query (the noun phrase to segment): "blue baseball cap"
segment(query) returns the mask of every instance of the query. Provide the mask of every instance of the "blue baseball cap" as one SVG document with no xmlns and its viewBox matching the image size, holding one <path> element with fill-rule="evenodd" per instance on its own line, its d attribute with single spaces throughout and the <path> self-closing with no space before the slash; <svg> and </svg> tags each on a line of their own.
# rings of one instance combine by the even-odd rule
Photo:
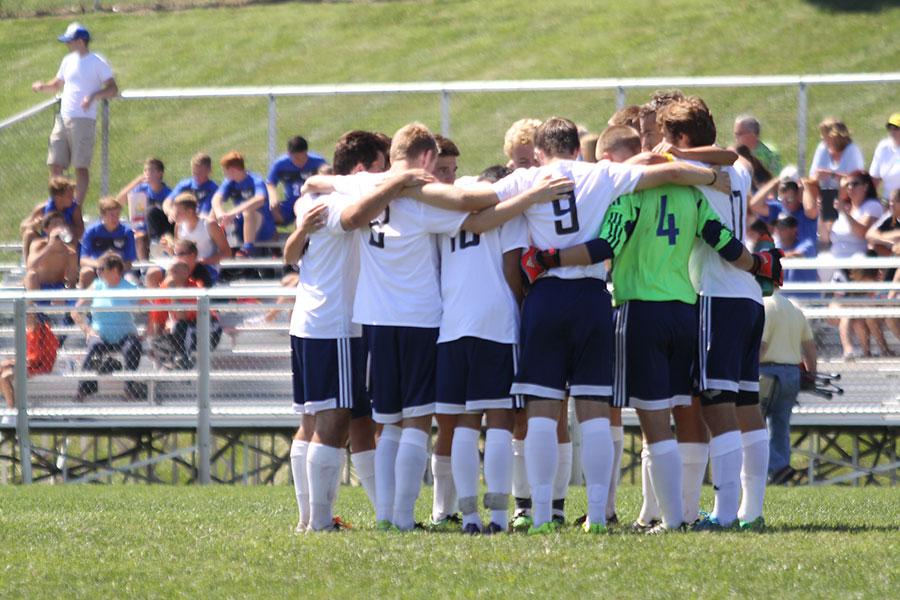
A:
<svg viewBox="0 0 900 600">
<path fill-rule="evenodd" d="M 89 43 L 90 39 L 90 34 L 86 27 L 77 22 L 71 22 L 68 26 L 64 34 L 58 37 L 58 41 L 67 43 L 77 39 L 82 39 Z"/>
</svg>

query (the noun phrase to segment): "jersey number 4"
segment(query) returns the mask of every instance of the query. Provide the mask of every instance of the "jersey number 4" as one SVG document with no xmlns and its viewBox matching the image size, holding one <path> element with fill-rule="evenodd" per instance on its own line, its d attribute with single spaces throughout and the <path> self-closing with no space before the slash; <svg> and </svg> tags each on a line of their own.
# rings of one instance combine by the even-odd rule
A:
<svg viewBox="0 0 900 600">
<path fill-rule="evenodd" d="M 390 219 L 390 208 L 389 206 L 384 209 L 384 218 L 380 221 L 372 221 L 369 223 L 370 229 L 370 235 L 369 244 L 372 246 L 383 249 L 384 247 L 384 234 L 382 230 L 384 226 L 388 224 Z"/>
<path fill-rule="evenodd" d="M 668 199 L 666 195 L 662 195 L 660 199 L 660 215 L 657 230 L 657 236 L 662 237 L 667 237 L 670 247 L 676 244 L 677 235 L 680 233 L 676 226 L 675 215 L 667 212 L 667 203 Z"/>
<path fill-rule="evenodd" d="M 554 222 L 555 230 L 558 235 L 569 234 L 579 231 L 579 225 L 576 201 L 574 192 L 570 192 L 568 196 L 560 200 L 554 200 L 552 203 L 554 214 L 557 218 Z"/>
</svg>

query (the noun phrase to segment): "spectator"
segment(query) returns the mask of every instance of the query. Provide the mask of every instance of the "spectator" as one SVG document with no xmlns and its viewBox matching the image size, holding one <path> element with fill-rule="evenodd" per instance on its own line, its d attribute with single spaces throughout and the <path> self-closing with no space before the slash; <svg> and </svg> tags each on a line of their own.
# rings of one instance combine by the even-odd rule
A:
<svg viewBox="0 0 900 600">
<path fill-rule="evenodd" d="M 217 183 L 210 178 L 212 169 L 209 155 L 201 152 L 194 155 L 191 160 L 191 168 L 192 176 L 180 181 L 171 192 L 163 204 L 163 209 L 174 223 L 173 201 L 178 195 L 184 192 L 190 192 L 196 197 L 199 214 L 203 216 L 209 215 L 212 211 L 212 199 L 218 189 Z"/>
<path fill-rule="evenodd" d="M 270 209 L 277 225 L 292 224 L 294 220 L 294 206 L 301 193 L 302 187 L 308 177 L 318 173 L 322 166 L 327 165 L 327 161 L 320 155 L 309 151 L 307 140 L 299 135 L 290 139 L 287 144 L 287 153 L 279 157 L 271 166 L 266 181 Z M 284 196 L 279 202 L 278 187 L 279 183 L 283 186 Z"/>
<path fill-rule="evenodd" d="M 750 200 L 749 208 L 753 213 L 762 218 L 768 223 L 773 223 L 785 215 L 793 216 L 797 223 L 798 244 L 812 243 L 812 258 L 817 255 L 817 223 L 819 212 L 816 200 L 815 184 L 814 180 L 801 180 L 796 166 L 790 165 L 782 170 L 778 178 L 774 178 L 762 186 Z M 767 200 L 773 193 L 777 194 L 773 200 Z"/>
<path fill-rule="evenodd" d="M 50 373 L 53 369 L 56 359 L 59 346 L 59 341 L 47 322 L 41 319 L 34 313 L 26 313 L 26 363 L 28 376 Z M 15 408 L 14 380 L 15 376 L 15 359 L 8 359 L 0 362 L 0 389 L 5 399 L 8 408 Z M 3 424 L 15 424 L 15 416 L 3 418 Z"/>
<path fill-rule="evenodd" d="M 845 360 L 853 360 L 858 356 L 869 357 L 873 356 L 871 349 L 871 339 L 874 338 L 880 350 L 880 356 L 894 356 L 893 352 L 889 347 L 885 338 L 883 328 L 885 324 L 884 319 L 867 317 L 868 318 L 841 319 L 839 331 Z M 879 269 L 850 269 L 849 276 L 851 281 L 859 283 L 876 283 L 884 279 Z M 859 292 L 851 295 L 863 298 L 876 298 L 883 295 L 877 292 Z M 857 336 L 860 347 L 860 353 L 856 354 L 852 341 L 851 332 Z M 874 256 L 873 252 L 868 256 Z"/>
<path fill-rule="evenodd" d="M 817 352 L 811 329 L 804 315 L 793 303 L 776 289 L 774 295 L 764 298 L 765 322 L 760 351 L 760 374 L 763 379 L 771 379 L 773 384 L 767 401 L 763 400 L 765 415 L 769 425 L 770 437 L 770 449 L 768 471 L 771 482 L 777 484 L 785 483 L 792 477 L 793 471 L 790 466 L 790 417 L 800 389 L 800 369 L 798 365 L 802 362 L 806 370 L 814 375 L 817 368 Z"/>
<path fill-rule="evenodd" d="M 89 182 L 89 169 L 92 158 L 95 138 L 96 101 L 117 96 L 118 90 L 111 68 L 103 57 L 89 51 L 90 33 L 83 25 L 73 21 L 58 39 L 66 44 L 70 52 L 64 58 L 55 77 L 47 82 L 37 81 L 31 85 L 34 92 L 62 92 L 60 111 L 56 118 L 50 137 L 47 163 L 50 168 L 50 176 L 61 176 L 70 165 L 76 170 L 76 187 L 75 202 L 81 206 L 86 198 Z"/>
<path fill-rule="evenodd" d="M 798 219 L 790 213 L 783 213 L 776 222 L 777 247 L 782 249 L 788 258 L 814 258 L 816 254 L 816 244 L 815 239 L 801 239 L 799 232 Z M 810 283 L 818 281 L 818 274 L 816 269 L 789 269 L 785 271 L 784 278 L 785 282 L 800 283 Z M 814 297 L 819 295 L 812 293 L 792 292 L 784 295 L 798 297 Z"/>
<path fill-rule="evenodd" d="M 133 230 L 127 225 L 120 222 L 121 207 L 114 197 L 104 197 L 99 200 L 100 220 L 87 228 L 81 242 L 81 269 L 79 277 L 79 287 L 83 289 L 89 287 L 96 277 L 95 269 L 99 266 L 101 257 L 109 251 L 120 256 L 124 263 L 124 271 L 130 270 L 132 262 L 136 259 L 135 239 Z"/>
<path fill-rule="evenodd" d="M 129 205 L 129 213 L 130 221 L 135 233 L 137 256 L 142 260 L 149 259 L 151 242 L 157 242 L 161 236 L 167 233 L 172 234 L 174 229 L 163 209 L 164 202 L 172 192 L 163 180 L 165 169 L 163 162 L 157 158 L 150 157 L 145 161 L 142 175 L 136 177 L 120 191 L 116 199 L 123 208 L 128 206 L 128 199 L 130 195 L 143 194 L 145 199 L 144 214 L 131 214 L 132 209 Z"/>
<path fill-rule="evenodd" d="M 263 180 L 259 175 L 246 171 L 244 157 L 235 150 L 226 154 L 220 161 L 225 178 L 212 200 L 212 215 L 226 231 L 233 223 L 236 235 L 243 242 L 240 250 L 236 253 L 236 257 L 252 257 L 255 253 L 255 242 L 260 241 L 270 241 L 275 235 L 275 222 L 269 206 L 267 189 Z M 230 200 L 234 206 L 231 210 L 225 210 L 224 203 Z"/>
<path fill-rule="evenodd" d="M 896 188 L 891 195 L 888 210 L 876 223 L 871 226 L 865 238 L 878 256 L 900 256 L 900 188 Z M 893 281 L 896 269 L 891 269 L 886 272 L 885 281 Z"/>
<path fill-rule="evenodd" d="M 881 198 L 886 200 L 891 198 L 894 191 L 900 188 L 900 111 L 891 115 L 886 125 L 889 136 L 881 141 L 876 148 L 869 171 L 877 186 L 881 186 Z"/>
<path fill-rule="evenodd" d="M 741 114 L 735 120 L 733 132 L 736 146 L 746 146 L 750 152 L 765 168 L 771 174 L 781 172 L 781 159 L 777 152 L 771 149 L 760 140 L 761 130 L 760 121 L 750 114 Z"/>
<path fill-rule="evenodd" d="M 121 369 L 122 364 L 109 355 L 114 352 L 122 352 L 125 370 L 136 370 L 141 360 L 142 348 L 132 313 L 125 311 L 108 311 L 103 309 L 132 306 L 136 303 L 133 299 L 94 297 L 92 301 L 85 299 L 79 300 L 76 306 L 83 306 L 90 302 L 93 309 L 90 315 L 90 322 L 77 310 L 72 313 L 73 320 L 84 332 L 87 343 L 87 353 L 82 369 L 106 373 Z M 97 271 L 99 278 L 92 282 L 91 288 L 95 293 L 109 290 L 131 290 L 137 287 L 123 278 L 126 267 L 122 258 L 117 253 L 107 252 L 97 262 Z M 129 399 L 145 399 L 147 391 L 143 383 L 129 380 L 124 388 Z M 97 381 L 81 381 L 76 399 L 80 401 L 98 390 Z"/>
<path fill-rule="evenodd" d="M 192 241 L 194 246 L 184 244 L 180 245 L 176 244 L 174 249 L 176 257 L 182 252 L 191 253 L 192 248 L 196 263 L 192 266 L 191 277 L 203 282 L 210 282 L 204 287 L 209 287 L 217 281 L 219 273 L 218 267 L 222 259 L 231 258 L 231 251 L 224 232 L 217 222 L 208 218 L 203 218 L 198 212 L 197 201 L 191 193 L 185 192 L 176 197 L 174 205 L 177 240 Z"/>
<path fill-rule="evenodd" d="M 841 179 L 841 196 L 838 201 L 838 217 L 831 228 L 830 241 L 832 255 L 837 258 L 847 258 L 857 254 L 865 254 L 867 247 L 866 236 L 870 228 L 883 215 L 883 208 L 879 200 L 872 179 L 866 171 L 856 170 Z"/>
<path fill-rule="evenodd" d="M 74 246 L 74 239 L 65 222 L 64 216 L 58 212 L 51 212 L 44 216 L 42 230 L 46 233 L 46 237 L 35 240 L 32 244 L 26 265 L 27 269 L 23 286 L 28 290 L 47 290 L 75 288 L 78 278 L 78 257 Z"/>
<path fill-rule="evenodd" d="M 191 277 L 200 282 L 204 288 L 208 288 L 213 286 L 215 282 L 212 276 L 213 270 L 200 263 L 197 246 L 191 239 L 180 239 L 175 242 L 175 256 L 179 262 L 183 262 L 188 266 Z"/>
<path fill-rule="evenodd" d="M 539 165 L 535 156 L 534 139 L 534 134 L 541 121 L 537 119 L 526 119 L 515 121 L 506 132 L 504 138 L 504 152 L 508 159 L 507 166 L 513 169 L 534 167 Z"/>
<path fill-rule="evenodd" d="M 735 148 L 736 153 L 745 160 L 745 164 L 751 173 L 751 193 L 755 194 L 775 177 L 773 174 L 750 150 L 748 146 L 740 145 Z"/>
<path fill-rule="evenodd" d="M 72 180 L 62 177 L 51 177 L 49 184 L 49 197 L 46 202 L 38 203 L 29 215 L 22 222 L 20 228 L 23 238 L 23 254 L 26 261 L 33 241 L 43 236 L 41 225 L 44 217 L 51 212 L 58 212 L 62 214 L 74 239 L 80 240 L 84 232 L 84 224 L 81 206 L 74 201 L 75 185 Z"/>
<path fill-rule="evenodd" d="M 809 169 L 809 177 L 816 180 L 819 186 L 823 207 L 822 218 L 827 221 L 833 221 L 838 217 L 836 209 L 831 209 L 837 195 L 841 178 L 854 171 L 864 169 L 863 157 L 859 148 L 852 140 L 849 129 L 844 123 L 834 118 L 828 118 L 819 123 L 819 131 L 822 141 L 818 144 Z"/>
</svg>

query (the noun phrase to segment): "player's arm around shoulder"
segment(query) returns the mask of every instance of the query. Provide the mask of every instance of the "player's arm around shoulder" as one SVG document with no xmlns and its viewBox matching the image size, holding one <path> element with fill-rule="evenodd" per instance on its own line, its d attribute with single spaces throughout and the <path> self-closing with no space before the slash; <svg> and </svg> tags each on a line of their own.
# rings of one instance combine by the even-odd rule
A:
<svg viewBox="0 0 900 600">
<path fill-rule="evenodd" d="M 666 184 L 672 184 L 689 186 L 706 185 L 724 193 L 730 193 L 731 187 L 730 175 L 719 170 L 695 165 L 680 161 L 675 161 L 645 167 L 635 187 L 635 191 L 656 187 Z"/>
<path fill-rule="evenodd" d="M 475 233 L 482 233 L 496 228 L 524 212 L 530 207 L 536 204 L 550 202 L 563 199 L 574 192 L 574 181 L 564 177 L 552 178 L 548 175 L 538 181 L 535 186 L 513 197 L 472 214 L 464 222 L 463 229 Z"/>
<path fill-rule="evenodd" d="M 409 190 L 408 196 L 433 207 L 460 212 L 472 212 L 487 208 L 497 203 L 500 199 L 488 183 L 481 183 L 474 186 L 465 188 L 454 185 L 434 182 Z"/>
<path fill-rule="evenodd" d="M 421 169 L 412 169 L 399 172 L 384 180 L 374 189 L 343 209 L 340 215 L 340 222 L 343 229 L 349 231 L 366 226 L 381 213 L 382 213 L 392 200 L 402 196 L 411 196 L 411 192 L 433 181 L 433 176 Z"/>
</svg>

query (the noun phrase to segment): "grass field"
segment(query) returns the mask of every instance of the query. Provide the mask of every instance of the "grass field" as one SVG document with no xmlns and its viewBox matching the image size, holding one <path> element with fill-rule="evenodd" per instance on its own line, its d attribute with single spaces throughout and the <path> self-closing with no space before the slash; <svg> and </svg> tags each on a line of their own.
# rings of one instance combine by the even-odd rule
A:
<svg viewBox="0 0 900 600">
<path fill-rule="evenodd" d="M 678 534 L 652 538 L 622 532 L 591 538 L 569 527 L 561 535 L 538 539 L 515 535 L 476 539 L 454 534 L 383 534 L 372 531 L 370 509 L 361 488 L 341 488 L 339 513 L 357 525 L 351 532 L 293 536 L 296 510 L 289 486 L 257 487 L 34 486 L 0 488 L 0 594 L 5 598 L 87 597 L 300 597 L 304 598 L 383 597 L 636 597 L 647 598 L 700 597 L 885 598 L 896 594 L 900 573 L 899 497 L 897 488 L 770 488 L 767 500 L 768 532 L 761 534 Z M 640 488 L 626 485 L 621 491 L 619 511 L 625 521 L 638 512 Z M 582 488 L 571 489 L 568 517 L 580 514 L 586 504 Z M 424 519 L 430 502 L 430 488 L 424 488 L 418 515 Z M 703 501 L 708 503 L 711 492 L 707 487 Z"/>
<path fill-rule="evenodd" d="M 82 16 L 94 35 L 94 48 L 110 58 L 122 89 L 161 87 L 435 80 L 861 72 L 893 71 L 898 67 L 891 40 L 900 21 L 900 7 L 875 2 L 856 3 L 854 10 L 842 10 L 848 3 L 798 0 L 720 3 L 713 0 L 638 0 L 629 3 L 562 0 L 551 3 L 524 3 L 513 0 L 445 1 L 289 3 L 137 14 L 94 13 Z M 158 155 L 168 164 L 170 184 L 187 174 L 189 156 L 201 148 L 217 156 L 234 147 L 246 152 L 253 170 L 266 169 L 266 103 L 264 99 L 214 101 L 116 101 L 112 107 L 111 148 L 111 189 L 116 190 L 138 172 L 145 156 Z M 502 134 L 513 119 L 562 113 L 597 131 L 615 107 L 612 92 L 454 95 L 451 106 L 452 134 L 462 149 L 461 173 L 472 173 L 501 160 Z M 285 99 L 278 101 L 278 142 L 299 131 L 326 155 L 340 133 L 356 126 L 391 132 L 413 117 L 437 128 L 440 121 L 438 97 L 428 95 L 398 95 L 387 97 Z M 0 20 L 0 118 L 14 114 L 42 99 L 29 90 L 32 81 L 53 76 L 65 49 L 55 39 L 71 16 Z M 16 218 L 0 221 L 0 240 L 14 238 L 19 215 L 44 193 L 46 141 L 53 115 L 45 112 L 25 124 L 0 132 L 0 199 Z M 813 127 L 824 115 L 837 114 L 848 122 L 867 156 L 882 136 L 885 117 L 893 111 L 900 85 L 822 86 L 810 90 L 809 152 L 816 140 Z M 752 110 L 764 120 L 764 138 L 774 142 L 791 161 L 796 153 L 796 89 L 752 88 L 736 91 L 716 89 L 688 90 L 702 93 L 712 107 L 726 143 L 730 141 L 730 121 L 737 113 Z M 93 213 L 100 182 L 96 175 L 86 212 Z M 634 92 L 628 101 L 644 102 L 645 92 Z"/>
</svg>

